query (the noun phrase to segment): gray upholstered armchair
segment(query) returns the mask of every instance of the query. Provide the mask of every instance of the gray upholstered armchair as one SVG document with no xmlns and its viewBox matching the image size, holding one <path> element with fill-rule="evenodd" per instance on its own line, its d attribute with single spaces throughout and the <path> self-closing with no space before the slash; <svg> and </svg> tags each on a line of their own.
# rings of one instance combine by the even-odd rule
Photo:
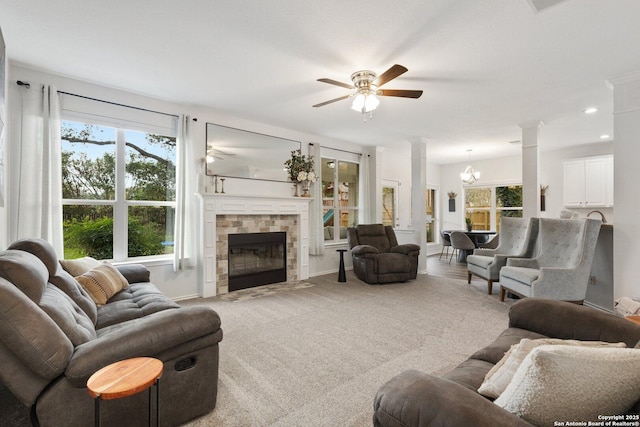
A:
<svg viewBox="0 0 640 427">
<path fill-rule="evenodd" d="M 507 263 L 507 258 L 515 258 L 532 257 L 534 252 L 535 244 L 538 232 L 538 218 L 528 218 L 530 219 L 502 217 L 500 221 L 500 238 L 498 246 L 494 249 L 476 249 L 473 254 L 467 257 L 468 279 L 468 283 L 471 283 L 471 276 L 475 275 L 488 281 L 488 294 L 492 294 L 493 282 L 498 281 L 499 277 L 500 271 Z"/>
<path fill-rule="evenodd" d="M 415 244 L 408 244 L 398 245 L 393 228 L 382 224 L 370 224 L 368 225 L 359 225 L 354 228 L 348 228 L 348 239 L 353 259 L 354 272 L 358 278 L 370 284 L 401 282 L 416 278 L 417 273 L 418 259 L 420 247 Z"/>
<path fill-rule="evenodd" d="M 601 224 L 601 220 L 587 219 L 572 220 L 540 218 L 537 254 L 535 258 L 509 259 L 506 266 L 500 270 L 501 301 L 504 301 L 504 296 L 507 291 L 519 296 L 528 297 L 535 297 L 583 303 L 586 294 L 593 257 Z"/>
</svg>

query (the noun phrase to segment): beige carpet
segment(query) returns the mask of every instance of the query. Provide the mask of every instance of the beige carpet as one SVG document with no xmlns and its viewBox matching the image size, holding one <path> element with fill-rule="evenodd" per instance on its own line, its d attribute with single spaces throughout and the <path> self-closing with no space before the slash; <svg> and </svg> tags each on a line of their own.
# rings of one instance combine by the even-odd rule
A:
<svg viewBox="0 0 640 427">
<path fill-rule="evenodd" d="M 218 311 L 222 319 L 224 338 L 220 345 L 220 364 L 218 402 L 214 412 L 186 424 L 192 427 L 227 426 L 371 426 L 373 397 L 380 385 L 403 370 L 413 368 L 437 374 L 450 370 L 478 349 L 492 341 L 507 325 L 508 303 L 500 303 L 497 295 L 486 295 L 486 282 L 477 279 L 468 286 L 465 281 L 432 276 L 420 276 L 417 280 L 402 284 L 371 286 L 360 281 L 347 271 L 347 283 L 337 283 L 337 274 L 316 277 L 301 283 L 265 286 L 212 298 L 183 301 L 183 305 L 208 304 Z M 29 426 L 28 411 L 0 384 L 0 426 Z"/>
<path fill-rule="evenodd" d="M 464 281 L 424 275 L 409 283 L 378 286 L 367 285 L 348 272 L 346 283 L 338 283 L 336 274 L 312 278 L 299 286 L 286 284 L 279 292 L 269 285 L 263 293 L 260 289 L 241 291 L 239 295 L 184 301 L 182 305 L 207 304 L 220 313 L 224 335 L 221 343 L 218 402 L 213 412 L 188 424 L 193 427 L 213 426 L 371 426 L 373 398 L 379 386 L 403 370 L 413 368 L 437 374 L 450 370 L 476 350 L 492 341 L 506 326 L 509 303 L 500 303 L 497 296 L 486 295 L 486 282 L 469 285 Z"/>
</svg>

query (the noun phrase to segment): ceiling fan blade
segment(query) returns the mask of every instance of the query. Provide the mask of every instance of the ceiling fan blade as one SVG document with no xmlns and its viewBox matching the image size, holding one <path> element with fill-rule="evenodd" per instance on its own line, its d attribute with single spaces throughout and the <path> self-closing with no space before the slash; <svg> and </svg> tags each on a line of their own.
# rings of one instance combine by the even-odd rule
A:
<svg viewBox="0 0 640 427">
<path fill-rule="evenodd" d="M 355 87 L 351 84 L 348 84 L 336 81 L 331 79 L 325 78 L 320 78 L 322 79 L 317 79 L 317 81 L 326 83 L 330 84 L 335 85 L 349 89 L 353 89 Z"/>
<path fill-rule="evenodd" d="M 379 87 L 396 78 L 409 70 L 405 67 L 399 64 L 395 64 L 390 68 L 378 77 L 373 83 L 375 85 Z"/>
<path fill-rule="evenodd" d="M 402 90 L 387 89 L 383 90 L 378 90 L 377 95 L 384 96 L 401 97 L 418 99 L 423 94 L 423 90 Z"/>
<path fill-rule="evenodd" d="M 344 96 L 327 101 L 314 105 L 312 106 L 315 107 L 319 107 L 336 102 L 342 100 L 346 99 L 350 97 L 350 95 L 346 95 Z"/>
</svg>

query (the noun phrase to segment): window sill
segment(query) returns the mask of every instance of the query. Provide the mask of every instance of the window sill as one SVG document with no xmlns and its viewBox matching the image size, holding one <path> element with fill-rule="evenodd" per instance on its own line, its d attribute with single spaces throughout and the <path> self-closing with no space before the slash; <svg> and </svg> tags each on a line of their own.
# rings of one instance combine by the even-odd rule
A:
<svg viewBox="0 0 640 427">
<path fill-rule="evenodd" d="M 159 255 L 157 256 L 151 256 L 141 257 L 129 259 L 125 261 L 111 262 L 115 265 L 142 264 L 146 266 L 154 266 L 169 265 L 173 264 L 173 255 Z"/>
</svg>

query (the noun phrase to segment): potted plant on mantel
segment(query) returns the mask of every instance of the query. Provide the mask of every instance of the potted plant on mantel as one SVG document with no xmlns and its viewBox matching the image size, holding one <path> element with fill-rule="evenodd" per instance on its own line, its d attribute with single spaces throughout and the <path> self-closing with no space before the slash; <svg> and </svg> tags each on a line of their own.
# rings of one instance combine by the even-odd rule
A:
<svg viewBox="0 0 640 427">
<path fill-rule="evenodd" d="M 291 151 L 291 158 L 284 163 L 288 173 L 289 178 L 294 184 L 294 196 L 298 198 L 298 182 L 302 185 L 303 192 L 302 197 L 310 197 L 309 188 L 310 183 L 314 183 L 317 178 L 313 168 L 314 168 L 313 156 L 301 154 L 301 149 Z"/>
</svg>

